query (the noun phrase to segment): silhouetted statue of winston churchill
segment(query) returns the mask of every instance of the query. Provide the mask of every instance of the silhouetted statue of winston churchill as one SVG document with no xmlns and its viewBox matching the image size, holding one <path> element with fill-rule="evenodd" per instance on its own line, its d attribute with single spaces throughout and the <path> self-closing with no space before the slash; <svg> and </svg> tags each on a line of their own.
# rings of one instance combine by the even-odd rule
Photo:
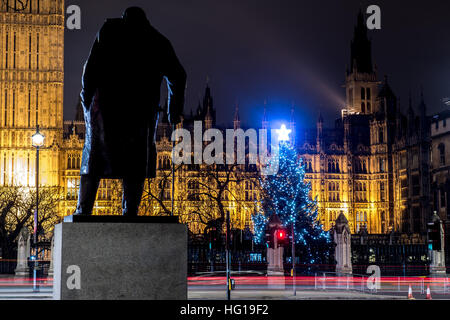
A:
<svg viewBox="0 0 450 320">
<path fill-rule="evenodd" d="M 183 111 L 186 82 L 186 73 L 179 61 L 170 42 L 150 25 L 143 10 L 137 7 L 127 8 L 121 19 L 107 19 L 98 33 L 84 68 L 81 97 L 86 125 L 86 133 L 81 166 L 81 177 L 78 204 L 75 215 L 91 215 L 100 179 L 123 179 L 123 215 L 135 217 L 141 200 L 145 179 L 156 177 L 156 158 L 155 135 L 160 97 L 160 87 L 164 77 L 167 82 L 169 90 L 168 116 L 171 124 L 178 124 Z"/>
</svg>

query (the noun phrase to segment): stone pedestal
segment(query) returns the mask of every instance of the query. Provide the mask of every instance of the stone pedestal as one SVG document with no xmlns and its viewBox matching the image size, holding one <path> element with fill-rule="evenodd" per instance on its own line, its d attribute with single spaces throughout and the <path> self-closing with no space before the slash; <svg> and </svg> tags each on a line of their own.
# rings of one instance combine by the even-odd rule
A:
<svg viewBox="0 0 450 320">
<path fill-rule="evenodd" d="M 441 250 L 430 250 L 429 253 L 431 261 L 430 268 L 430 277 L 441 277 L 446 275 L 445 254 L 445 247 L 444 230 L 442 221 L 439 216 L 435 212 L 432 218 L 433 223 L 439 223 L 439 239 L 441 246 Z"/>
<path fill-rule="evenodd" d="M 285 290 L 285 278 L 283 264 L 283 247 L 279 247 L 276 249 L 268 248 L 267 251 L 268 264 L 267 273 L 268 278 L 267 285 L 268 289 L 272 289 Z"/>
<path fill-rule="evenodd" d="M 271 248 L 268 248 L 267 251 L 268 266 L 267 271 L 268 275 L 275 274 L 283 274 L 284 276 L 283 257 L 283 253 L 284 249 L 283 247 L 279 247 L 275 249 Z"/>
<path fill-rule="evenodd" d="M 431 258 L 430 271 L 430 275 L 433 277 L 438 277 L 445 276 L 446 274 L 445 258 L 445 254 L 443 250 L 439 251 L 435 250 L 431 250 L 433 251 L 430 251 Z"/>
<path fill-rule="evenodd" d="M 272 247 L 267 248 L 267 260 L 268 264 L 267 269 L 267 285 L 268 289 L 272 289 L 285 290 L 285 283 L 284 268 L 283 259 L 284 247 L 278 245 L 278 239 L 276 235 L 277 230 L 282 227 L 282 223 L 276 214 L 273 214 L 269 219 L 267 232 L 267 236 L 273 239 Z"/>
<path fill-rule="evenodd" d="M 54 237 L 52 237 L 51 244 L 51 258 L 50 265 L 48 271 L 48 275 L 49 277 L 53 277 L 54 273 L 54 260 L 53 256 L 54 252 Z"/>
<path fill-rule="evenodd" d="M 29 277 L 28 257 L 30 256 L 30 234 L 26 228 L 23 228 L 19 235 L 18 241 L 17 260 L 17 265 L 15 271 L 15 276 L 20 277 Z"/>
<path fill-rule="evenodd" d="M 54 240 L 54 299 L 69 300 L 121 300 L 136 299 L 140 300 L 181 299 L 187 299 L 187 227 L 177 223 L 165 223 L 160 219 L 153 220 L 148 217 L 141 217 L 130 219 L 119 217 L 94 217 L 90 218 L 82 217 L 85 221 L 81 222 L 61 223 L 55 227 Z"/>
<path fill-rule="evenodd" d="M 352 274 L 351 251 L 351 235 L 349 226 L 348 221 L 342 212 L 337 219 L 333 231 L 334 241 L 336 245 L 335 249 L 336 271 L 337 275 L 345 275 Z"/>
</svg>

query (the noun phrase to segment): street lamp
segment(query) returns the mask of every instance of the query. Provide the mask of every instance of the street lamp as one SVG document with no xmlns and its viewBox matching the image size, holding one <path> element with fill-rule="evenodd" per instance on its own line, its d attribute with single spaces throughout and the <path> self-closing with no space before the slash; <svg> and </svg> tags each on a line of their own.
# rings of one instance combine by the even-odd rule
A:
<svg viewBox="0 0 450 320">
<path fill-rule="evenodd" d="M 44 145 L 45 136 L 39 132 L 39 124 L 36 128 L 36 133 L 32 137 L 32 144 L 36 149 L 36 208 L 34 218 L 34 233 L 33 231 L 34 239 L 34 257 L 33 280 L 33 291 L 37 291 L 36 279 L 37 259 L 38 252 L 37 243 L 37 226 L 38 216 L 39 194 L 39 152 L 40 148 Z"/>
</svg>

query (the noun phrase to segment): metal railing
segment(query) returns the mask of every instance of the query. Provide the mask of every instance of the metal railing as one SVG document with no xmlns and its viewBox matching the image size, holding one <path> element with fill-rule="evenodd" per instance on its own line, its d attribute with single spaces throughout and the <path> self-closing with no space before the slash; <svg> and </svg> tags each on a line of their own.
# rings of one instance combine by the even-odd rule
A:
<svg viewBox="0 0 450 320">
<path fill-rule="evenodd" d="M 348 274 L 344 275 L 333 272 L 321 272 L 319 273 L 315 273 L 314 280 L 314 288 L 317 290 L 343 290 L 352 291 L 371 292 L 376 293 L 376 289 L 370 289 L 367 283 L 369 276 L 365 275 Z"/>
</svg>

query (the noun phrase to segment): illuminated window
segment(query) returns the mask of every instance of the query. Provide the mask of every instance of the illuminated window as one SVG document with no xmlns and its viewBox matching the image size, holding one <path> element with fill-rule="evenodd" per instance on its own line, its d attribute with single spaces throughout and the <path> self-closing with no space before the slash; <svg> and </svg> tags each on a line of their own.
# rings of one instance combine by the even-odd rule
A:
<svg viewBox="0 0 450 320">
<path fill-rule="evenodd" d="M 362 211 L 356 213 L 356 232 L 359 232 L 363 227 L 367 227 L 367 212 Z"/>
</svg>

